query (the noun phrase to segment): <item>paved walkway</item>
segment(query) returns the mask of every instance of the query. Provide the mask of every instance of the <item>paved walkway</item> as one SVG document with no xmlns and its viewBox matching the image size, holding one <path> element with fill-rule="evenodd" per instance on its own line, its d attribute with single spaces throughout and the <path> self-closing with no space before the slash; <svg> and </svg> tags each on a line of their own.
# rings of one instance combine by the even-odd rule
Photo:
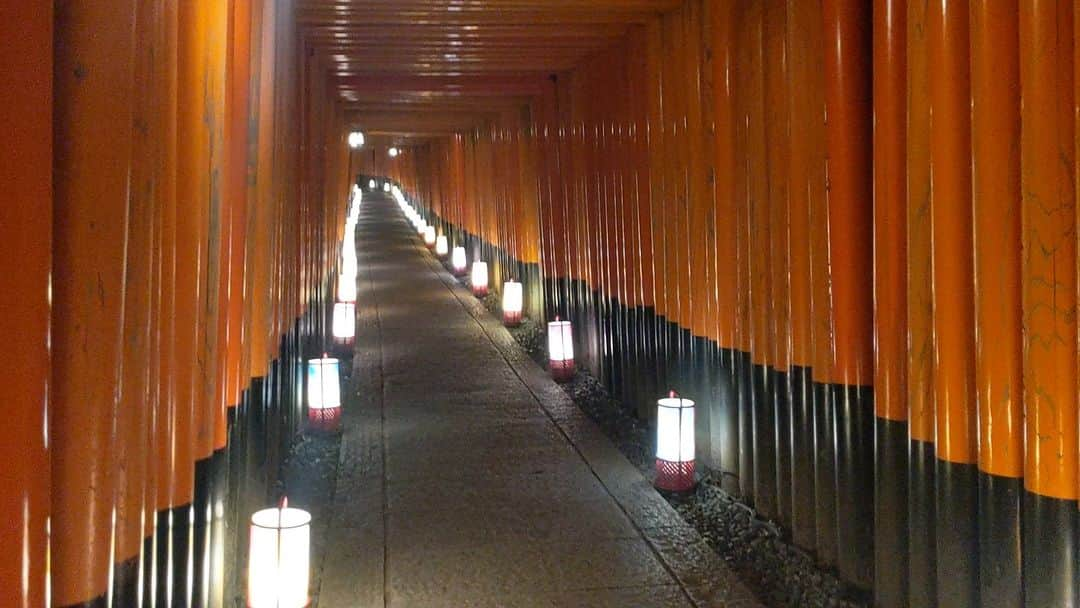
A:
<svg viewBox="0 0 1080 608">
<path fill-rule="evenodd" d="M 611 606 L 621 607 L 751 606 L 756 604 L 718 558 L 536 364 L 532 362 L 494 318 L 428 254 L 390 198 L 368 194 L 362 206 L 357 229 L 360 307 L 352 385 L 346 407 L 339 469 L 328 539 L 317 555 L 317 607 Z"/>
</svg>

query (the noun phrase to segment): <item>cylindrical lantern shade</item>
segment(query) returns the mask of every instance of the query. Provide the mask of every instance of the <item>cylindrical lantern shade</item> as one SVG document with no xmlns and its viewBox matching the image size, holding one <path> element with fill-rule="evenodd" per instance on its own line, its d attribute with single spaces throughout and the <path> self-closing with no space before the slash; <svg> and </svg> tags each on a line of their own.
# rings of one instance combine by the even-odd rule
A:
<svg viewBox="0 0 1080 608">
<path fill-rule="evenodd" d="M 309 428 L 330 431 L 335 430 L 340 422 L 341 408 L 340 366 L 338 359 L 325 356 L 321 359 L 308 359 L 307 387 Z"/>
<path fill-rule="evenodd" d="M 389 183 L 390 182 L 384 182 L 383 187 L 383 191 L 387 193 L 391 192 L 391 187 Z"/>
<path fill-rule="evenodd" d="M 436 236 L 435 227 L 431 225 L 427 225 L 424 230 L 423 236 L 425 245 L 430 249 L 434 249 L 436 242 Z"/>
<path fill-rule="evenodd" d="M 357 293 L 356 278 L 355 274 L 340 274 L 338 278 L 337 293 L 337 300 L 341 302 L 355 302 L 357 298 Z"/>
<path fill-rule="evenodd" d="M 435 248 L 435 252 L 437 256 L 441 258 L 445 258 L 448 253 L 448 241 L 446 235 L 438 235 L 436 239 Z"/>
<path fill-rule="evenodd" d="M 357 258 L 354 250 L 347 248 L 343 250 L 341 269 L 341 275 L 343 276 L 352 277 L 354 281 L 358 271 Z"/>
<path fill-rule="evenodd" d="M 422 218 L 418 218 L 416 224 L 417 232 L 419 236 L 424 237 L 427 227 L 428 227 L 426 223 Z"/>
<path fill-rule="evenodd" d="M 671 492 L 687 492 L 695 487 L 695 401 L 681 398 L 673 390 L 668 397 L 658 400 L 657 421 L 657 432 L 656 473 L 655 488 Z"/>
<path fill-rule="evenodd" d="M 504 324 L 511 327 L 519 325 L 522 319 L 523 297 L 522 284 L 511 279 L 504 283 L 503 288 L 503 296 L 502 300 L 503 318 Z"/>
<path fill-rule="evenodd" d="M 370 179 L 368 183 L 368 186 L 370 190 L 374 190 L 376 187 L 376 183 L 374 179 Z"/>
<path fill-rule="evenodd" d="M 473 294 L 477 296 L 486 296 L 488 292 L 488 270 L 486 262 L 481 261 L 477 261 L 472 264 L 471 276 L 470 276 Z"/>
<path fill-rule="evenodd" d="M 452 267 L 455 275 L 461 276 L 465 273 L 467 266 L 467 258 L 464 246 L 457 246 L 453 248 L 452 259 Z"/>
<path fill-rule="evenodd" d="M 335 344 L 348 347 L 354 343 L 355 339 L 355 303 L 349 302 L 337 302 L 334 306 L 332 324 L 332 331 Z"/>
<path fill-rule="evenodd" d="M 557 319 L 548 323 L 548 339 L 549 369 L 554 380 L 562 382 L 570 380 L 574 374 L 574 352 L 571 322 Z"/>
<path fill-rule="evenodd" d="M 252 608 L 301 608 L 309 604 L 308 592 L 310 569 L 310 514 L 302 509 L 290 508 L 284 500 L 281 508 L 262 509 L 251 516 L 250 531 L 248 584 L 248 606 Z"/>
</svg>

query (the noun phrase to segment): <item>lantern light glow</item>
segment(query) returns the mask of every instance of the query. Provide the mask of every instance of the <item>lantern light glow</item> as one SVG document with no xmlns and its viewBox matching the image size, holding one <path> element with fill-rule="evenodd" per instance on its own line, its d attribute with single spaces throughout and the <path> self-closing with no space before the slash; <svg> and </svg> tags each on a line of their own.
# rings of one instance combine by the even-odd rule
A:
<svg viewBox="0 0 1080 608">
<path fill-rule="evenodd" d="M 400 150 L 396 147 L 390 147 L 388 151 L 389 156 L 393 158 L 393 157 L 397 157 L 400 153 Z"/>
<path fill-rule="evenodd" d="M 364 145 L 365 142 L 363 132 L 355 131 L 348 134 L 347 142 L 350 148 L 356 149 Z"/>
<path fill-rule="evenodd" d="M 374 190 L 376 187 L 376 183 L 374 179 L 369 179 L 368 186 L 369 190 Z"/>
<path fill-rule="evenodd" d="M 334 306 L 332 328 L 333 336 L 336 343 L 345 344 L 349 344 L 355 337 L 355 303 L 351 302 L 337 302 Z"/>
<path fill-rule="evenodd" d="M 338 359 L 328 357 L 324 354 L 321 359 L 308 359 L 307 388 L 308 410 L 308 418 L 309 428 L 316 430 L 331 431 L 336 429 L 340 420 L 341 410 L 340 364 Z"/>
<path fill-rule="evenodd" d="M 427 225 L 424 230 L 424 241 L 426 246 L 430 249 L 434 249 L 436 242 L 436 234 L 435 227 L 431 225 Z"/>
<path fill-rule="evenodd" d="M 480 261 L 473 262 L 470 278 L 473 294 L 477 296 L 486 296 L 488 292 L 488 268 L 486 262 Z"/>
<path fill-rule="evenodd" d="M 455 275 L 460 276 L 465 273 L 467 265 L 467 258 L 464 246 L 455 246 L 452 255 L 452 267 Z"/>
<path fill-rule="evenodd" d="M 253 514 L 250 521 L 249 565 L 248 576 L 248 606 L 252 608 L 301 608 L 309 604 L 308 592 L 310 572 L 310 531 L 311 515 L 305 510 L 288 507 L 287 500 L 283 499 L 281 507 L 260 510 Z"/>
<path fill-rule="evenodd" d="M 522 319 L 523 292 L 521 283 L 511 279 L 503 284 L 503 296 L 502 300 L 503 320 L 505 325 L 511 327 L 519 325 Z"/>
<path fill-rule="evenodd" d="M 356 274 L 341 274 L 338 276 L 337 295 L 337 300 L 341 302 L 355 302 L 357 298 Z"/>
<path fill-rule="evenodd" d="M 390 186 L 389 182 L 384 182 L 383 187 L 383 191 L 387 193 L 389 193 L 391 189 Z"/>
<path fill-rule="evenodd" d="M 574 352 L 571 322 L 562 320 L 556 316 L 556 320 L 548 323 L 548 342 L 549 368 L 553 379 L 560 382 L 570 380 L 574 373 Z"/>
<path fill-rule="evenodd" d="M 657 401 L 657 427 L 656 476 L 655 485 L 658 489 L 673 492 L 685 492 L 694 488 L 695 452 L 695 401 L 682 398 L 672 390 L 667 397 Z"/>
<path fill-rule="evenodd" d="M 435 251 L 436 255 L 440 258 L 445 258 L 448 253 L 448 241 L 446 235 L 438 235 L 436 239 L 435 247 Z"/>
</svg>

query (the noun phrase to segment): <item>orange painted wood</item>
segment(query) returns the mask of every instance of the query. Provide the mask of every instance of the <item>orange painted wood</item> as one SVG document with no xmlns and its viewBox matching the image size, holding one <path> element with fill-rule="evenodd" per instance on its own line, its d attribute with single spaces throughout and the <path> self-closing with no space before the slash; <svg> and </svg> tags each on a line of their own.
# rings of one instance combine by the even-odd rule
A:
<svg viewBox="0 0 1080 608">
<path fill-rule="evenodd" d="M 871 89 L 870 70 L 871 46 L 868 3 L 857 0 L 824 0 L 823 11 L 825 28 L 824 57 L 825 92 L 828 121 L 826 127 L 828 157 L 829 245 L 832 258 L 831 275 L 835 354 L 834 382 L 851 386 L 873 384 L 872 248 Z"/>
<path fill-rule="evenodd" d="M 972 184 L 975 264 L 975 346 L 979 431 L 979 469 L 990 474 L 1015 478 L 1023 476 L 1023 350 L 1022 327 L 1022 217 L 1020 179 L 1020 108 L 1018 3 L 982 0 L 971 3 Z"/>
<path fill-rule="evenodd" d="M 930 66 L 929 91 L 931 108 L 930 145 L 933 233 L 934 242 L 932 267 L 934 284 L 933 299 L 936 423 L 936 453 L 939 459 L 960 463 L 975 463 L 977 456 L 977 438 L 974 374 L 974 298 L 970 155 L 970 82 L 968 60 L 969 20 L 967 9 L 944 1 L 929 3 L 927 38 Z"/>
<path fill-rule="evenodd" d="M 930 179 L 930 145 L 929 56 L 926 35 L 928 27 L 927 4 L 917 3 L 908 5 L 907 50 L 907 101 L 906 167 L 907 173 L 907 349 L 907 398 L 909 417 L 909 432 L 912 439 L 932 443 L 935 439 L 934 388 L 934 353 L 932 247 L 933 239 L 931 206 L 932 194 Z"/>
<path fill-rule="evenodd" d="M 1072 2 L 1021 3 L 1020 15 L 1021 157 L 1022 231 L 1024 258 L 1021 272 L 1024 337 L 1023 383 L 1026 426 L 1025 488 L 1032 493 L 1064 499 L 1077 499 L 1077 383 L 1076 274 L 1075 127 L 1072 14 Z"/>
<path fill-rule="evenodd" d="M 52 436 L 63 439 L 52 445 L 51 595 L 53 604 L 63 606 L 95 600 L 108 590 L 115 477 L 113 444 L 121 357 L 130 164 L 132 148 L 132 119 L 135 9 L 133 2 L 109 3 L 66 3 L 55 16 L 55 75 L 54 140 L 63 144 L 54 151 L 52 366 Z M 100 154 L 106 145 L 112 154 Z"/>
<path fill-rule="evenodd" d="M 3 253 L 0 257 L 0 328 L 8 345 L 0 356 L 7 377 L 0 392 L 5 408 L 5 436 L 0 443 L 0 485 L 0 510 L 7 514 L 0 523 L 0 546 L 8 548 L 0 557 L 0 605 L 21 608 L 44 606 L 47 586 L 47 523 L 50 512 L 50 453 L 49 449 L 51 272 L 53 251 L 53 8 L 50 2 L 27 5 L 17 1 L 0 2 L 0 44 L 6 65 L 0 76 L 0 128 L 8 140 L 0 153 L 0 179 L 7 202 L 0 207 L 0 238 Z"/>
<path fill-rule="evenodd" d="M 907 351 L 906 202 L 906 99 L 907 67 L 906 61 L 907 3 L 896 0 L 883 0 L 875 4 L 873 29 L 874 61 L 873 98 L 874 102 L 874 277 L 875 351 L 874 400 L 876 416 L 890 420 L 907 420 Z"/>
</svg>

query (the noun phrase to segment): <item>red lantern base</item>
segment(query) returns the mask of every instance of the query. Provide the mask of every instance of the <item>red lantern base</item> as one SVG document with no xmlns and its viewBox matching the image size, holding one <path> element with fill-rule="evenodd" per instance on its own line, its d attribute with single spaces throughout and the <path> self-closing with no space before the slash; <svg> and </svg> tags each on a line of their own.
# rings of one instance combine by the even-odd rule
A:
<svg viewBox="0 0 1080 608">
<path fill-rule="evenodd" d="M 475 285 L 472 289 L 473 294 L 478 297 L 484 297 L 488 295 L 488 287 L 475 287 Z"/>
<path fill-rule="evenodd" d="M 339 406 L 334 408 L 312 409 L 308 409 L 308 429 L 312 431 L 330 433 L 338 431 L 340 427 L 342 409 Z"/>
<path fill-rule="evenodd" d="M 503 322 L 506 327 L 515 327 L 521 324 L 522 318 L 522 311 L 503 311 Z"/>
<path fill-rule="evenodd" d="M 425 243 L 425 245 L 429 251 L 434 251 L 435 247 L 435 244 L 433 243 L 429 244 Z"/>
<path fill-rule="evenodd" d="M 465 275 L 466 274 L 466 270 L 464 269 L 460 269 L 454 268 L 453 267 L 452 272 L 455 277 L 461 277 Z"/>
<path fill-rule="evenodd" d="M 558 361 L 549 360 L 549 368 L 552 378 L 558 382 L 566 382 L 572 379 L 575 371 L 574 359 Z"/>
<path fill-rule="evenodd" d="M 655 488 L 662 491 L 676 493 L 689 492 L 695 488 L 695 461 L 675 462 L 657 459 L 655 464 L 656 470 Z"/>
</svg>

